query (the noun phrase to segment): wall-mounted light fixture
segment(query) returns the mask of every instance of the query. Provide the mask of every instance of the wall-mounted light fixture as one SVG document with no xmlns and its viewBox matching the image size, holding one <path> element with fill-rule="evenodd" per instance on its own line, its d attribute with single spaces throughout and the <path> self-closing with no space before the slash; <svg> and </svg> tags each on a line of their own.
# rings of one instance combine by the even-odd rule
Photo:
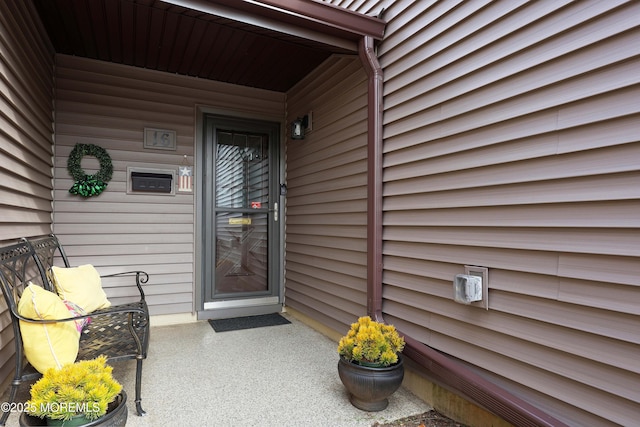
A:
<svg viewBox="0 0 640 427">
<path fill-rule="evenodd" d="M 309 118 L 306 114 L 303 118 L 298 118 L 291 123 L 291 139 L 300 140 L 304 139 L 305 134 L 305 130 L 309 124 Z"/>
</svg>

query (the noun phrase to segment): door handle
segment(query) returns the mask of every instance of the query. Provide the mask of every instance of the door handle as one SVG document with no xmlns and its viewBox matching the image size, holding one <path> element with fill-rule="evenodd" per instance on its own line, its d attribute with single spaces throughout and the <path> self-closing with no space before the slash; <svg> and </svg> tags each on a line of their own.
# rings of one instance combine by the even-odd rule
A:
<svg viewBox="0 0 640 427">
<path fill-rule="evenodd" d="M 277 222 L 278 222 L 278 204 L 276 201 L 274 204 L 274 210 L 273 208 L 274 214 L 274 221 Z"/>
</svg>

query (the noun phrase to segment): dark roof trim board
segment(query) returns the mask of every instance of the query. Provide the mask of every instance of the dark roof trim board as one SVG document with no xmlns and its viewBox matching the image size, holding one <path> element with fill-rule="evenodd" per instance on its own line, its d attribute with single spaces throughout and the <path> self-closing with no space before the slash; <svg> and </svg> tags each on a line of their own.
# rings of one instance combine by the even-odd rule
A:
<svg viewBox="0 0 640 427">
<path fill-rule="evenodd" d="M 344 37 L 357 41 L 362 37 L 370 37 L 376 40 L 382 40 L 386 23 L 382 19 L 354 12 L 348 9 L 342 8 L 326 3 L 322 3 L 311 0 L 260 0 L 261 3 L 282 9 L 307 21 L 315 22 L 322 26 L 325 32 L 328 26 L 342 33 Z"/>
<path fill-rule="evenodd" d="M 316 41 L 356 52 L 358 42 L 363 36 L 371 37 L 376 40 L 381 40 L 384 34 L 385 23 L 382 19 L 354 12 L 347 9 L 311 0 L 262 0 L 258 1 L 242 0 L 163 0 L 168 3 L 196 10 L 240 22 L 246 23 L 266 29 Z"/>
</svg>

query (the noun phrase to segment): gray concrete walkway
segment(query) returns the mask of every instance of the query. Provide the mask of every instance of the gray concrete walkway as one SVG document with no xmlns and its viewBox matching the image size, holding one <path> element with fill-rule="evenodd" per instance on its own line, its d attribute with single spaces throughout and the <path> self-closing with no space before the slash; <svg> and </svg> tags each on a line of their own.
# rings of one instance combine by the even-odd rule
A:
<svg viewBox="0 0 640 427">
<path fill-rule="evenodd" d="M 376 422 L 390 421 L 430 410 L 429 406 L 402 387 L 390 399 L 389 407 L 384 411 L 373 413 L 364 412 L 352 406 L 337 373 L 336 343 L 288 314 L 283 315 L 293 323 L 286 325 L 216 333 L 206 321 L 182 325 L 153 327 L 151 333 L 150 353 L 143 366 L 143 407 L 149 415 L 140 418 L 135 414 L 134 395 L 135 362 L 121 362 L 113 364 L 115 376 L 124 386 L 129 398 L 129 415 L 127 426 L 135 427 L 180 426 L 253 426 L 276 427 L 297 426 L 366 427 Z M 7 425 L 18 426 L 18 414 L 12 414 Z"/>
</svg>

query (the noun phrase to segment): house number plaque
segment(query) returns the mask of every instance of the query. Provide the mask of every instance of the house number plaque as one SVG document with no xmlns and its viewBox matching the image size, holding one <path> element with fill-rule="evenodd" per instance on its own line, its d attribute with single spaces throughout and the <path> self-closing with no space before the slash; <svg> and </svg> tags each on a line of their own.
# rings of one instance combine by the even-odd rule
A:
<svg viewBox="0 0 640 427">
<path fill-rule="evenodd" d="M 177 148 L 176 137 L 176 131 L 153 128 L 144 128 L 144 148 L 147 149 L 173 150 L 174 152 Z"/>
</svg>

